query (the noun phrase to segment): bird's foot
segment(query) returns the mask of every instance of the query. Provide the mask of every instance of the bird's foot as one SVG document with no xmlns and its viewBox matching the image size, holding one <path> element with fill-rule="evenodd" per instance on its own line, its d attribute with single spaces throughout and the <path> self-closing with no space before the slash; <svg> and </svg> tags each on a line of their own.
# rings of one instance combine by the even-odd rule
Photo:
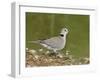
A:
<svg viewBox="0 0 100 80">
<path fill-rule="evenodd" d="M 56 58 L 57 54 L 58 53 L 53 53 L 55 52 L 51 53 L 50 52 L 49 56 L 55 56 Z"/>
</svg>

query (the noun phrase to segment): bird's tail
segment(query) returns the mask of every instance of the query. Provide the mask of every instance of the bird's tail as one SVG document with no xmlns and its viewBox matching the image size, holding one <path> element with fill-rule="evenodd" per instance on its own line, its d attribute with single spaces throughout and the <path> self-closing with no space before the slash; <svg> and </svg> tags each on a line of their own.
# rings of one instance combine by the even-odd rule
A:
<svg viewBox="0 0 100 80">
<path fill-rule="evenodd" d="M 28 41 L 28 43 L 40 43 L 41 40 L 36 40 L 38 41 Z"/>
</svg>

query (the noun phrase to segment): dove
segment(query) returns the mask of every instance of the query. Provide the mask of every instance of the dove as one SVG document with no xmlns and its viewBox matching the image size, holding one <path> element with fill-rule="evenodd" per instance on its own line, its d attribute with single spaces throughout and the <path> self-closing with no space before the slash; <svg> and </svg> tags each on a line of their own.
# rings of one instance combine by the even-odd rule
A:
<svg viewBox="0 0 100 80">
<path fill-rule="evenodd" d="M 35 43 L 39 44 L 48 49 L 51 50 L 55 53 L 57 53 L 58 50 L 62 50 L 65 46 L 66 42 L 66 37 L 68 33 L 69 32 L 67 28 L 62 28 L 59 35 L 54 37 L 49 38 L 49 39 L 40 40 L 32 41 L 28 41 L 31 43 Z"/>
</svg>

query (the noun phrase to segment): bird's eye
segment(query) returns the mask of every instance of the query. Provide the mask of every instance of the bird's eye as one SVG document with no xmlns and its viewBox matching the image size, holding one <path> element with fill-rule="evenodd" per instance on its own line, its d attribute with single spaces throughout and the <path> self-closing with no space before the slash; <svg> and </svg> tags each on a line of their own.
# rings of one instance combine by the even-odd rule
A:
<svg viewBox="0 0 100 80">
<path fill-rule="evenodd" d="M 65 29 L 65 31 L 66 31 L 66 30 Z"/>
</svg>

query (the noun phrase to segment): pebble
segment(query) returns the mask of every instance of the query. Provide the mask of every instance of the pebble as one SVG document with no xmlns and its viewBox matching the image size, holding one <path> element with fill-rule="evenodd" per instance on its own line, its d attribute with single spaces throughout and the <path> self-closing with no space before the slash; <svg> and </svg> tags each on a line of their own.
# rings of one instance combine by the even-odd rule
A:
<svg viewBox="0 0 100 80">
<path fill-rule="evenodd" d="M 80 65 L 83 63 L 79 62 Z"/>
<path fill-rule="evenodd" d="M 34 55 L 35 59 L 38 59 L 40 57 L 38 55 Z"/>
<path fill-rule="evenodd" d="M 49 51 L 44 52 L 47 54 L 48 54 L 51 52 Z"/>
<path fill-rule="evenodd" d="M 66 53 L 66 56 L 70 55 L 68 54 L 70 53 Z"/>
<path fill-rule="evenodd" d="M 60 54 L 58 54 L 57 57 L 62 58 L 64 57 Z"/>
<path fill-rule="evenodd" d="M 42 50 L 44 49 L 39 49 L 40 52 L 44 51 Z"/>
<path fill-rule="evenodd" d="M 89 62 L 89 58 L 84 58 L 86 64 L 87 63 Z"/>
<path fill-rule="evenodd" d="M 66 55 L 69 55 L 69 52 L 71 51 L 66 51 Z"/>
<path fill-rule="evenodd" d="M 32 49 L 33 50 L 29 50 L 29 51 L 33 56 L 36 52 L 36 50 Z"/>
<path fill-rule="evenodd" d="M 50 62 L 51 62 L 54 60 L 52 59 L 47 60 Z"/>
<path fill-rule="evenodd" d="M 83 58 L 87 61 L 89 61 L 89 58 Z"/>
<path fill-rule="evenodd" d="M 26 48 L 26 52 L 27 51 L 30 49 Z"/>
</svg>

